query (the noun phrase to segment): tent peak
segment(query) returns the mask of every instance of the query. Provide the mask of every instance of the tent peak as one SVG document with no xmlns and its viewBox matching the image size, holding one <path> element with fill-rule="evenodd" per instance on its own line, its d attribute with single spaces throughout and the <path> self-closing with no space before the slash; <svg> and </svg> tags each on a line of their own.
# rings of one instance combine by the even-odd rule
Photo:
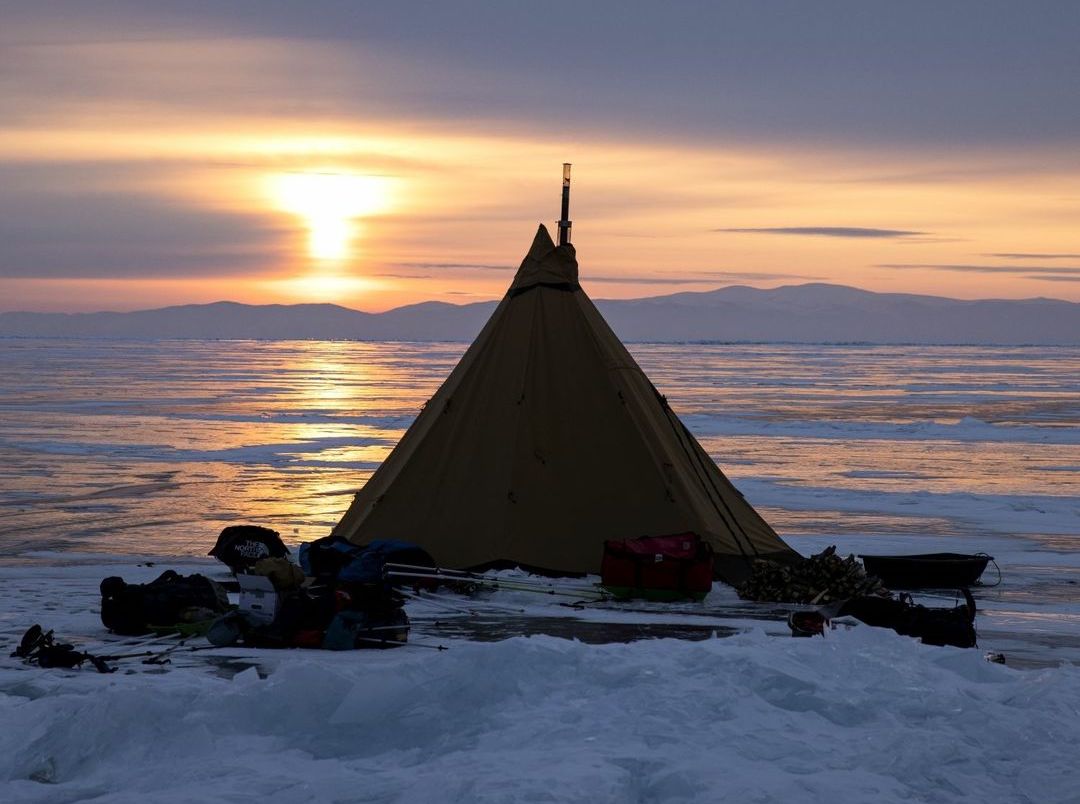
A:
<svg viewBox="0 0 1080 804">
<path fill-rule="evenodd" d="M 510 288 L 510 293 L 518 293 L 539 285 L 563 287 L 568 290 L 578 290 L 578 266 L 574 246 L 570 244 L 559 246 L 555 244 L 545 225 L 540 224 L 532 243 L 515 276 Z"/>
<path fill-rule="evenodd" d="M 541 259 L 556 246 L 546 226 L 540 222 L 535 236 L 528 252 L 529 256 L 534 256 Z"/>
</svg>

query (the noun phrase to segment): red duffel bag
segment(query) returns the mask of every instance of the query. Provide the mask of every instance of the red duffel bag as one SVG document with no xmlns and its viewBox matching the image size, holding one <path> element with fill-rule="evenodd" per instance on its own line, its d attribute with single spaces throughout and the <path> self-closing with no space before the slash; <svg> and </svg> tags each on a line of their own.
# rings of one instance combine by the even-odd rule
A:
<svg viewBox="0 0 1080 804">
<path fill-rule="evenodd" d="M 606 541 L 601 571 L 602 585 L 617 597 L 640 597 L 652 600 L 666 601 L 689 598 L 700 600 L 711 590 L 713 574 L 713 552 L 711 546 L 693 532 L 673 535 Z"/>
</svg>

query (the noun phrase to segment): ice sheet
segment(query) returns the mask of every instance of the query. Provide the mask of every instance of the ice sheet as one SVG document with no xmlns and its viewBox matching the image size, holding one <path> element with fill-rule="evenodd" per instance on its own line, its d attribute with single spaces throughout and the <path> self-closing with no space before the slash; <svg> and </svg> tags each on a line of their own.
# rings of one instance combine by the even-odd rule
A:
<svg viewBox="0 0 1080 804">
<path fill-rule="evenodd" d="M 6 801 L 660 801 L 1074 801 L 1080 781 L 1074 759 L 1080 736 L 1080 437 L 1080 350 L 1030 348 L 635 345 L 644 368 L 737 485 L 795 547 L 807 555 L 833 543 L 843 552 L 990 551 L 1003 569 L 1002 585 L 978 590 L 980 650 L 932 649 L 882 630 L 841 628 L 824 639 L 792 640 L 776 610 L 739 602 L 730 589 L 717 588 L 703 608 L 563 607 L 501 592 L 471 615 L 410 603 L 414 641 L 449 645 L 444 653 L 421 648 L 342 654 L 221 650 L 181 655 L 166 669 L 127 662 L 124 675 L 34 670 L 0 657 L 0 798 Z M 145 582 L 166 569 L 219 572 L 204 554 L 223 525 L 249 521 L 276 527 L 290 544 L 324 535 L 460 354 L 463 344 L 50 341 L 0 341 L 0 637 L 8 646 L 34 621 L 89 649 L 131 644 L 106 634 L 97 616 L 98 582 L 108 574 Z M 1005 652 L 1009 666 L 986 664 L 983 651 Z M 573 638 L 506 636 L 531 628 Z M 954 598 L 923 595 L 925 604 L 952 605 Z"/>
</svg>

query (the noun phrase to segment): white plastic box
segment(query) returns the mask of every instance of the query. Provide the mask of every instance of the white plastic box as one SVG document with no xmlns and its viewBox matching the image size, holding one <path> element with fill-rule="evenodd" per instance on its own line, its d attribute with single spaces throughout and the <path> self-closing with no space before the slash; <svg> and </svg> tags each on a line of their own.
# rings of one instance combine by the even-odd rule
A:
<svg viewBox="0 0 1080 804">
<path fill-rule="evenodd" d="M 240 585 L 239 608 L 251 621 L 261 624 L 269 624 L 275 619 L 281 604 L 280 596 L 268 577 L 259 575 L 239 574 L 237 578 Z"/>
</svg>

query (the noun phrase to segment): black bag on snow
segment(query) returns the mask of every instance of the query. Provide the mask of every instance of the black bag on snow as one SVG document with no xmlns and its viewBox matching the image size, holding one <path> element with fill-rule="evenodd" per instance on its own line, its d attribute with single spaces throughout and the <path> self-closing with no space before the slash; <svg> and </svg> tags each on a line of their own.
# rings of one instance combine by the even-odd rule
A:
<svg viewBox="0 0 1080 804">
<path fill-rule="evenodd" d="M 230 610 L 227 593 L 219 584 L 202 575 L 182 576 L 169 569 L 152 582 L 145 584 L 126 584 L 121 577 L 110 577 L 103 580 L 100 587 L 102 596 L 101 617 L 103 623 L 110 631 L 125 635 L 141 635 L 150 632 L 153 627 L 207 619 Z"/>
<path fill-rule="evenodd" d="M 973 647 L 977 646 L 977 634 L 974 624 L 976 613 L 976 604 L 968 589 L 962 589 L 966 604 L 952 608 L 930 608 L 912 603 L 909 598 L 899 600 L 871 597 L 856 598 L 845 602 L 839 610 L 837 616 L 851 616 L 871 626 L 889 628 L 902 635 L 920 638 L 924 644 L 939 646 Z"/>
<path fill-rule="evenodd" d="M 222 530 L 215 545 L 207 554 L 217 558 L 228 566 L 234 573 L 250 571 L 259 560 L 269 557 L 286 557 L 289 553 L 278 532 L 265 527 L 252 525 L 227 526 Z"/>
</svg>

